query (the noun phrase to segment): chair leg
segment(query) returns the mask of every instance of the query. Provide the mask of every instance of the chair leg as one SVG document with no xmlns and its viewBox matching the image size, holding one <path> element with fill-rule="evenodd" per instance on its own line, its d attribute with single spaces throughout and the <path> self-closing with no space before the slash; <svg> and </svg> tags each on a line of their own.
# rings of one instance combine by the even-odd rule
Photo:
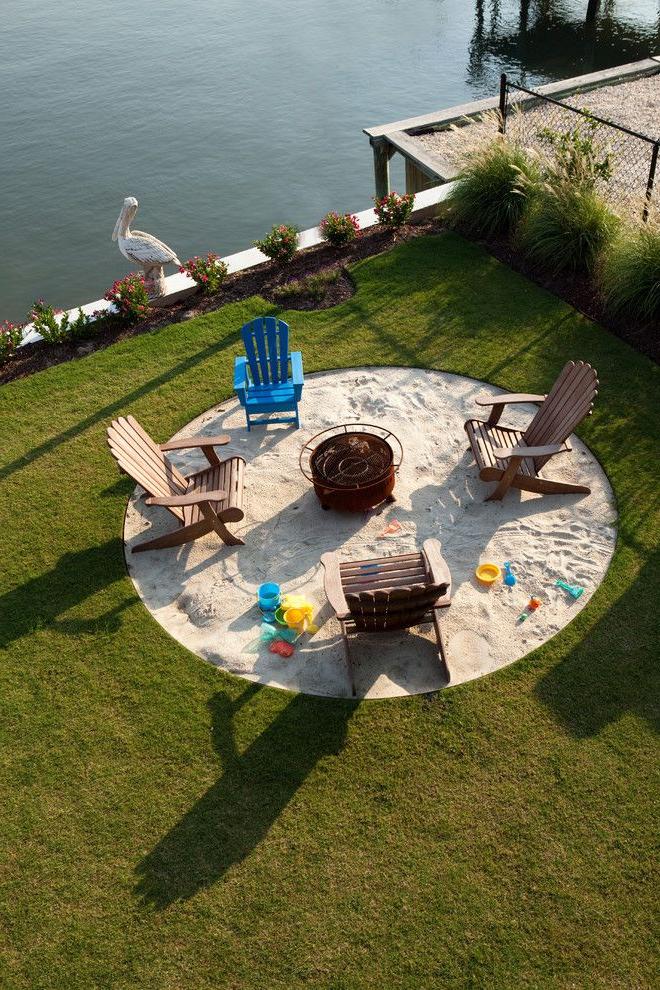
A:
<svg viewBox="0 0 660 990">
<path fill-rule="evenodd" d="M 349 644 L 349 638 L 343 621 L 341 624 L 342 636 L 344 647 L 348 674 L 351 687 L 352 697 L 356 697 L 356 690 L 354 674 L 354 669 Z"/>
<path fill-rule="evenodd" d="M 300 422 L 299 415 L 298 406 L 296 403 L 295 412 L 295 425 L 296 429 L 300 429 Z"/>
<path fill-rule="evenodd" d="M 137 553 L 149 550 L 167 548 L 183 545 L 209 533 L 212 528 L 211 524 L 206 520 L 202 520 L 194 524 L 172 531 L 160 537 L 145 541 L 137 545 L 132 548 L 132 553 Z"/>
<path fill-rule="evenodd" d="M 494 490 L 484 501 L 501 500 L 511 486 L 519 467 L 521 459 L 520 457 L 512 457 L 505 471 L 503 472 L 499 482 Z"/>
<path fill-rule="evenodd" d="M 246 409 L 246 415 L 247 431 L 250 432 L 251 428 L 250 418 L 249 414 Z"/>
<path fill-rule="evenodd" d="M 440 609 L 434 607 L 433 612 L 433 623 L 435 630 L 437 643 L 439 650 L 439 658 L 447 678 L 447 684 L 451 683 L 451 674 L 449 669 L 439 614 Z"/>
<path fill-rule="evenodd" d="M 245 545 L 243 540 L 239 538 L 230 532 L 223 521 L 218 516 L 213 523 L 213 528 L 223 542 L 227 545 Z"/>
</svg>

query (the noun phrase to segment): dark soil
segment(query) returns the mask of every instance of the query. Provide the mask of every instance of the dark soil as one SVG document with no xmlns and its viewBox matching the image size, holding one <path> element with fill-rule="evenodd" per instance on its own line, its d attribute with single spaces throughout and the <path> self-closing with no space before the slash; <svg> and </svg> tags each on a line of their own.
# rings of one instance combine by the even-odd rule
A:
<svg viewBox="0 0 660 990">
<path fill-rule="evenodd" d="M 443 226 L 438 220 L 413 221 L 396 238 L 388 231 L 377 226 L 366 230 L 348 247 L 339 249 L 323 244 L 297 253 L 292 262 L 285 266 L 269 262 L 229 276 L 218 293 L 207 297 L 195 295 L 162 308 L 155 308 L 145 320 L 130 326 L 113 316 L 94 323 L 95 333 L 87 339 L 58 344 L 38 342 L 21 347 L 0 370 L 0 383 L 6 383 L 63 362 L 77 359 L 125 339 L 216 310 L 227 303 L 259 295 L 274 303 L 273 290 L 289 282 L 302 280 L 307 276 L 339 268 L 343 270 L 336 282 L 330 284 L 324 298 L 319 301 L 310 300 L 307 296 L 289 297 L 283 305 L 289 309 L 322 309 L 341 303 L 355 292 L 353 283 L 344 266 L 390 249 L 400 241 L 440 232 Z"/>
<path fill-rule="evenodd" d="M 282 266 L 269 262 L 227 277 L 220 292 L 208 297 L 196 295 L 162 308 L 155 308 L 146 320 L 129 326 L 113 316 L 94 323 L 95 334 L 86 339 L 63 344 L 34 343 L 21 348 L 0 370 L 0 383 L 9 382 L 63 362 L 80 358 L 124 339 L 216 310 L 227 303 L 257 295 L 277 304 L 272 291 L 289 282 L 302 280 L 307 276 L 340 268 L 341 273 L 337 281 L 330 284 L 322 300 L 314 300 L 303 294 L 289 297 L 281 304 L 290 309 L 308 310 L 329 308 L 348 299 L 354 293 L 354 285 L 346 270 L 347 265 L 390 249 L 402 240 L 440 232 L 446 226 L 439 220 L 420 220 L 412 223 L 395 239 L 391 233 L 377 226 L 367 230 L 347 248 L 335 248 L 324 244 L 299 252 L 290 264 Z M 603 326 L 657 363 L 660 357 L 660 337 L 656 327 L 628 318 L 616 318 L 605 312 L 593 282 L 587 276 L 564 273 L 555 277 L 532 266 L 502 237 L 476 241 L 499 260 L 566 301 L 580 312 Z"/>
</svg>

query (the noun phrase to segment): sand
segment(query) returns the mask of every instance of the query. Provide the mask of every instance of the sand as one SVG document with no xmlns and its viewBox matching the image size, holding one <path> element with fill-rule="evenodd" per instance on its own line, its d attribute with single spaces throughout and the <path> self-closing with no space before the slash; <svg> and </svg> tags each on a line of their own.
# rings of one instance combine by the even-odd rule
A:
<svg viewBox="0 0 660 990">
<path fill-rule="evenodd" d="M 417 369 L 387 368 L 336 371 L 307 377 L 301 407 L 301 430 L 277 424 L 246 431 L 244 414 L 234 399 L 210 410 L 183 428 L 177 436 L 230 432 L 233 441 L 220 454 L 237 453 L 246 458 L 245 520 L 231 527 L 245 540 L 245 546 L 227 548 L 211 535 L 185 547 L 130 555 L 132 544 L 169 530 L 175 521 L 165 509 L 145 507 L 138 487 L 128 505 L 125 527 L 128 570 L 145 605 L 168 632 L 192 652 L 224 670 L 259 683 L 315 695 L 347 697 L 350 691 L 339 628 L 324 597 L 321 554 L 336 548 L 346 560 L 418 550 L 426 538 L 437 537 L 453 576 L 452 606 L 443 613 L 451 685 L 480 677 L 519 659 L 555 635 L 585 606 L 607 571 L 616 541 L 616 510 L 609 482 L 591 451 L 574 436 L 572 453 L 558 456 L 544 469 L 546 475 L 591 486 L 591 495 L 540 496 L 511 491 L 501 503 L 483 502 L 493 485 L 480 482 L 463 428 L 465 419 L 479 414 L 474 397 L 500 390 L 468 378 Z M 299 471 L 298 458 L 302 444 L 322 429 L 351 420 L 386 426 L 401 439 L 405 452 L 395 491 L 397 501 L 361 515 L 322 511 L 313 489 Z M 353 642 L 357 693 L 361 698 L 384 698 L 434 691 L 446 686 L 430 626 L 403 633 L 361 637 Z M 265 646 L 251 652 L 246 649 L 258 636 L 260 619 L 255 595 L 258 585 L 270 579 L 279 582 L 284 590 L 305 594 L 317 607 L 321 629 L 314 637 L 303 635 L 290 659 L 271 654 Z M 478 562 L 512 560 L 518 584 L 485 590 L 473 576 Z M 509 407 L 502 423 L 524 427 L 536 406 Z M 193 450 L 171 456 L 186 473 L 203 466 L 203 454 Z M 558 576 L 586 588 L 577 603 L 553 583 Z M 532 594 L 542 599 L 542 606 L 522 625 L 516 621 Z M 378 538 L 389 521 L 398 519 L 402 528 L 396 535 Z"/>
</svg>

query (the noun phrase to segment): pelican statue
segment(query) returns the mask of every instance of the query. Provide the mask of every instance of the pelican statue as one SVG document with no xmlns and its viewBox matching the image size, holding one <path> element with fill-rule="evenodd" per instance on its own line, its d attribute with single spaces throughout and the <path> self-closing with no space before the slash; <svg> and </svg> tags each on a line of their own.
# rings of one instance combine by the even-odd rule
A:
<svg viewBox="0 0 660 990">
<path fill-rule="evenodd" d="M 163 264 L 182 264 L 172 249 L 152 235 L 136 230 L 130 231 L 130 223 L 135 216 L 139 205 L 136 197 L 126 197 L 112 235 L 112 240 L 117 241 L 121 254 L 128 260 L 135 263 L 144 270 L 146 287 L 150 297 L 154 298 L 165 294 L 166 290 Z"/>
</svg>

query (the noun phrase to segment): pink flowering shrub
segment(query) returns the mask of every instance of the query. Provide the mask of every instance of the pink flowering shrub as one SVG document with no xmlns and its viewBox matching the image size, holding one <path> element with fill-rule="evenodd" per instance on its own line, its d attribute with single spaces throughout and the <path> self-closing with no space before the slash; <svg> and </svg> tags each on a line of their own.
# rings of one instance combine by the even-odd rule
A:
<svg viewBox="0 0 660 990">
<path fill-rule="evenodd" d="M 69 314 L 62 310 L 56 310 L 51 306 L 46 304 L 43 299 L 39 299 L 33 305 L 29 318 L 32 322 L 35 330 L 41 335 L 44 340 L 50 343 L 58 343 L 84 336 L 91 322 L 92 318 L 79 309 L 76 317 L 72 319 Z"/>
<path fill-rule="evenodd" d="M 220 260 L 218 255 L 212 252 L 208 252 L 206 258 L 196 256 L 187 260 L 180 268 L 180 272 L 186 274 L 196 282 L 204 295 L 210 295 L 218 291 L 228 274 L 227 264 Z"/>
<path fill-rule="evenodd" d="M 263 240 L 254 241 L 254 245 L 271 259 L 283 263 L 290 262 L 296 251 L 298 240 L 298 232 L 294 226 L 283 225 L 275 225 Z"/>
<path fill-rule="evenodd" d="M 115 305 L 119 316 L 128 322 L 133 323 L 146 316 L 150 310 L 149 299 L 145 284 L 143 273 L 130 273 L 122 279 L 114 282 L 112 288 L 105 293 L 104 298 Z"/>
<path fill-rule="evenodd" d="M 20 343 L 23 333 L 23 328 L 5 319 L 0 325 L 0 364 L 5 363 L 11 356 Z"/>
<path fill-rule="evenodd" d="M 375 210 L 379 223 L 396 232 L 410 220 L 414 203 L 414 196 L 409 193 L 400 195 L 393 191 L 381 198 L 374 198 Z"/>
<path fill-rule="evenodd" d="M 356 216 L 348 213 L 343 215 L 338 214 L 337 212 L 331 211 L 324 217 L 320 223 L 320 227 L 321 233 L 325 240 L 333 246 L 338 247 L 344 246 L 355 239 L 359 235 L 360 229 L 359 222 Z"/>
</svg>

